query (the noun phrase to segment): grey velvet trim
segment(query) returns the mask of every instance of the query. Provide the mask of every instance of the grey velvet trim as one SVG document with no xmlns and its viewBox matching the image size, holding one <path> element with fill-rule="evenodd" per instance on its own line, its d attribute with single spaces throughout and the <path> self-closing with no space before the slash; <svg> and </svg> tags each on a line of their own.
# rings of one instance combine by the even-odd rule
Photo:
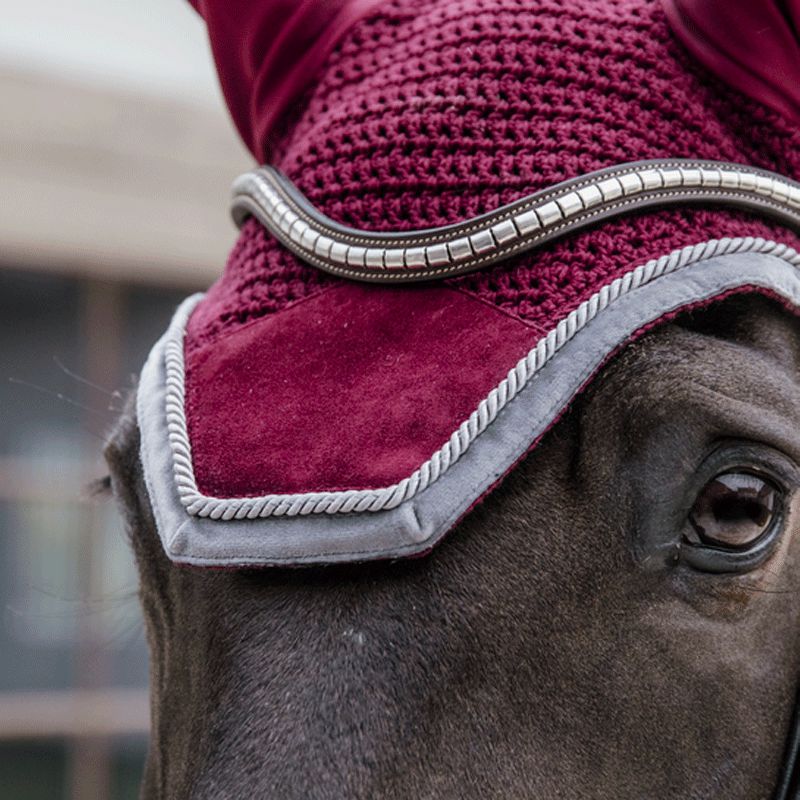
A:
<svg viewBox="0 0 800 800">
<path fill-rule="evenodd" d="M 174 562 L 206 566 L 291 565 L 359 561 L 410 556 L 428 550 L 439 541 L 484 493 L 519 460 L 612 352 L 640 328 L 670 312 L 745 285 L 770 290 L 794 305 L 800 305 L 800 277 L 795 266 L 773 255 L 744 253 L 715 257 L 662 276 L 618 298 L 567 342 L 437 482 L 394 509 L 377 512 L 219 521 L 190 516 L 181 503 L 174 480 L 165 409 L 164 337 L 154 347 L 142 372 L 137 400 L 137 414 L 142 437 L 141 455 L 146 483 L 165 551 Z"/>
</svg>

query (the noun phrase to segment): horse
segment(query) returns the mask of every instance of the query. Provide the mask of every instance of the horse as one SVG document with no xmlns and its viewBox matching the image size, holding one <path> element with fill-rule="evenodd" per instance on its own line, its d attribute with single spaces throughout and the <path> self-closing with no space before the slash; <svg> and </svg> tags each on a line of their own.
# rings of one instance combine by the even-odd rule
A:
<svg viewBox="0 0 800 800">
<path fill-rule="evenodd" d="M 185 306 L 151 357 L 106 449 L 113 490 L 125 518 L 137 564 L 151 660 L 152 734 L 142 788 L 145 800 L 241 797 L 369 800 L 527 798 L 786 800 L 797 792 L 795 700 L 800 684 L 800 493 L 800 330 L 796 218 L 797 132 L 775 111 L 708 76 L 676 39 L 659 4 L 643 0 L 526 6 L 511 0 L 428 4 L 399 0 L 354 20 L 314 65 L 314 83 L 289 110 L 254 148 L 282 169 L 254 173 L 238 184 L 235 214 L 243 233 L 216 288 Z M 622 51 L 635 52 L 628 79 L 612 81 Z M 398 286 L 389 269 L 399 247 L 402 279 L 427 283 Z M 502 233 L 511 219 L 520 248 L 508 255 Z M 245 139 L 263 129 L 233 108 Z M 755 169 L 719 166 L 720 156 L 756 162 Z M 461 427 L 459 413 L 495 386 Z M 440 429 L 457 432 L 431 457 Z M 225 87 L 225 55 L 211 32 Z M 622 151 L 641 160 L 617 170 Z M 370 369 L 381 377 L 365 388 L 360 380 Z"/>
<path fill-rule="evenodd" d="M 722 464 L 772 465 L 788 498 L 800 479 L 800 339 L 797 321 L 767 299 L 734 298 L 658 329 L 627 348 L 523 463 L 428 558 L 386 563 L 275 570 L 195 570 L 170 563 L 158 538 L 140 467 L 138 430 L 132 408 L 121 418 L 107 453 L 141 573 L 141 594 L 152 658 L 152 736 L 143 785 L 144 798 L 296 797 L 301 798 L 742 798 L 769 798 L 778 778 L 800 664 L 797 558 L 800 539 L 796 502 L 787 510 L 778 550 L 768 565 L 745 576 L 684 573 L 651 561 L 651 530 L 676 537 L 696 493 Z M 708 465 L 708 443 L 723 440 Z"/>
</svg>

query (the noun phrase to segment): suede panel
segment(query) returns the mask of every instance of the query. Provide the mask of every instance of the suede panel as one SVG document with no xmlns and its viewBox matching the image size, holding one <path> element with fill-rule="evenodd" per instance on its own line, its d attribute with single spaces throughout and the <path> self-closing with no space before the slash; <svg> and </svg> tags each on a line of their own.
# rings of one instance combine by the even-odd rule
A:
<svg viewBox="0 0 800 800">
<path fill-rule="evenodd" d="M 187 354 L 187 415 L 197 484 L 203 494 L 220 497 L 260 496 L 264 494 L 381 488 L 407 477 L 436 451 L 538 339 L 536 330 L 485 302 L 443 286 L 392 289 L 349 284 L 319 293 L 281 312 L 243 327 L 210 345 Z"/>
</svg>

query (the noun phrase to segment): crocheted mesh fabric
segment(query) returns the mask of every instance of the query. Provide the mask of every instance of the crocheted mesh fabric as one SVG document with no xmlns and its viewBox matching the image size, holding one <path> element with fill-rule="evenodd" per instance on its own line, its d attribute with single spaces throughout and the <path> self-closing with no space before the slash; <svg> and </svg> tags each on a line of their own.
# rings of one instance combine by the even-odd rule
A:
<svg viewBox="0 0 800 800">
<path fill-rule="evenodd" d="M 302 263 L 273 239 L 257 221 L 250 219 L 242 228 L 241 233 L 229 256 L 223 276 L 210 290 L 193 314 L 187 339 L 187 354 L 195 347 L 213 339 L 217 335 L 263 315 L 275 312 L 318 291 L 327 285 L 337 283 L 337 279 Z"/>
<path fill-rule="evenodd" d="M 595 230 L 574 236 L 540 251 L 535 257 L 518 259 L 513 263 L 463 277 L 451 282 L 492 302 L 532 324 L 544 335 L 552 328 L 555 322 L 570 312 L 595 291 L 630 269 L 681 247 L 713 239 L 751 236 L 779 240 L 800 248 L 800 241 L 781 227 L 734 212 L 716 213 L 712 211 L 685 209 L 676 211 L 652 213 L 610 222 Z"/>
<path fill-rule="evenodd" d="M 273 142 L 277 166 L 290 176 L 316 207 L 345 224 L 373 230 L 405 230 L 441 225 L 474 216 L 565 179 L 626 161 L 671 157 L 725 160 L 765 167 L 795 178 L 800 172 L 800 133 L 773 113 L 727 88 L 696 65 L 673 37 L 657 0 L 394 0 L 352 28 L 329 59 L 317 82 Z M 687 209 L 646 213 L 613 221 L 482 272 L 451 280 L 452 284 L 475 294 L 544 329 L 617 274 L 679 247 L 723 236 L 765 236 L 799 246 L 798 239 L 783 228 L 745 213 Z M 192 318 L 188 347 L 200 345 L 221 333 L 339 282 L 299 263 L 252 222 L 244 228 L 223 275 Z"/>
</svg>

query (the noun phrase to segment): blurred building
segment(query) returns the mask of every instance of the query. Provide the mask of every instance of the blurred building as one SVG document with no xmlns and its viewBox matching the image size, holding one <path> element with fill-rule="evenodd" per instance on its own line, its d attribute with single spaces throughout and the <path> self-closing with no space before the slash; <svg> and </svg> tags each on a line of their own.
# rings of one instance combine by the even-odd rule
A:
<svg viewBox="0 0 800 800">
<path fill-rule="evenodd" d="M 223 110 L 201 23 L 182 0 L 31 0 L 26 5 L 0 0 L 0 377 L 0 796 L 5 800 L 99 800 L 135 797 L 147 740 L 147 658 L 130 549 L 112 503 L 93 498 L 86 487 L 105 472 L 100 453 L 107 432 L 151 344 L 163 330 L 175 304 L 189 292 L 207 287 L 220 271 L 235 234 L 226 212 L 230 180 L 250 164 Z"/>
</svg>

